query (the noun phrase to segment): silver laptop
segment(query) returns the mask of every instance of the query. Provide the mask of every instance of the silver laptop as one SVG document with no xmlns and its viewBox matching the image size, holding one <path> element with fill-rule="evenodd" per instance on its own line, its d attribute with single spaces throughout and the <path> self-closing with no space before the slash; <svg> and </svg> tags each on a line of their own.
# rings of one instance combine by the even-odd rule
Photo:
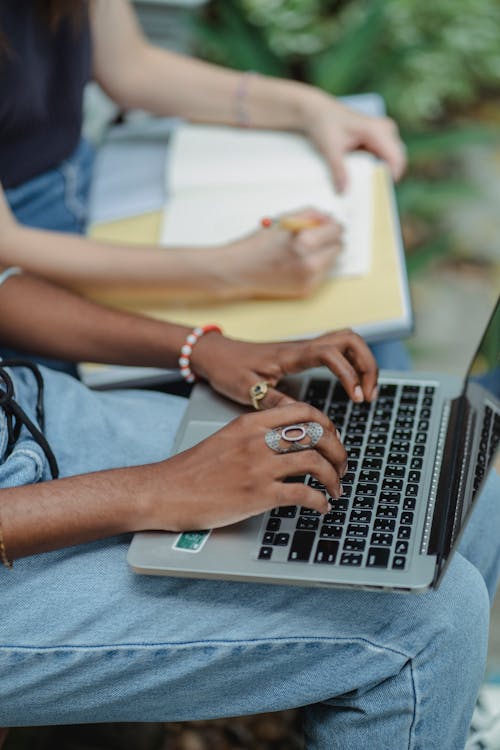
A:
<svg viewBox="0 0 500 750">
<path fill-rule="evenodd" d="M 298 506 L 277 507 L 263 514 L 225 528 L 181 533 L 145 532 L 134 535 L 127 560 L 136 573 L 313 586 L 335 586 L 379 590 L 422 591 L 438 586 L 487 475 L 496 458 L 500 435 L 500 306 L 498 302 L 463 383 L 451 377 L 382 371 L 379 378 L 379 397 L 373 404 L 351 402 L 338 381 L 328 370 L 318 369 L 285 379 L 280 386 L 298 398 L 313 404 L 330 416 L 340 432 L 349 457 L 347 474 L 343 477 L 344 496 L 331 500 L 332 510 L 326 515 Z M 221 398 L 204 385 L 196 385 L 177 435 L 175 450 L 179 452 L 195 445 L 245 410 Z M 322 487 L 313 476 L 289 477 L 290 481 Z"/>
</svg>

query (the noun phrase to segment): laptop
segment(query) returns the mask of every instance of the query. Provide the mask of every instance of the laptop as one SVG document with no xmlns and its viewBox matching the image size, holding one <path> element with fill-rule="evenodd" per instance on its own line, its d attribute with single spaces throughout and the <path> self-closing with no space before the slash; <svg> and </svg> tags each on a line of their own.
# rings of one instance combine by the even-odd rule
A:
<svg viewBox="0 0 500 750">
<path fill-rule="evenodd" d="M 318 368 L 285 379 L 279 387 L 324 411 L 336 424 L 348 453 L 348 470 L 342 481 L 344 493 L 340 499 L 331 499 L 332 509 L 326 516 L 302 506 L 279 507 L 231 526 L 217 529 L 179 533 L 161 532 L 140 532 L 133 537 L 127 559 L 135 573 L 221 579 L 270 583 L 414 592 L 437 588 L 472 510 L 486 477 L 494 462 L 500 473 L 500 300 L 488 323 L 463 383 L 451 376 L 381 371 L 379 378 L 379 397 L 374 403 L 351 403 L 338 380 L 326 369 Z M 207 385 L 197 384 L 176 437 L 175 452 L 186 450 L 246 410 L 213 393 Z M 288 481 L 308 483 L 327 492 L 312 475 L 290 477 Z"/>
</svg>

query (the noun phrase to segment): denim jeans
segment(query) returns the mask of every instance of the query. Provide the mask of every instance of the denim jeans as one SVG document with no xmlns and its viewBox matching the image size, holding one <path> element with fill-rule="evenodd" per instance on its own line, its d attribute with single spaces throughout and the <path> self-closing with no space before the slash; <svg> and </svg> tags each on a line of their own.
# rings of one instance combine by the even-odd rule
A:
<svg viewBox="0 0 500 750">
<path fill-rule="evenodd" d="M 1 569 L 2 615 L 0 622 L 0 725 L 176 721 L 248 714 L 304 706 L 304 723 L 309 750 L 403 750 L 463 750 L 466 733 L 485 666 L 490 605 L 500 570 L 500 478 L 495 474 L 480 499 L 439 590 L 416 595 L 310 588 L 134 575 L 124 560 L 130 536 L 122 536 L 17 560 L 12 570 Z M 62 476 L 106 468 L 161 460 L 168 455 L 186 402 L 176 397 L 144 392 L 91 392 L 72 377 L 42 368 L 45 381 L 46 435 L 58 459 Z M 0 488 L 50 478 L 45 457 L 24 430 L 15 452 L 5 462 L 5 420 L 0 409 Z M 34 417 L 35 397 L 32 374 L 18 368 L 12 371 L 19 403 Z"/>
</svg>

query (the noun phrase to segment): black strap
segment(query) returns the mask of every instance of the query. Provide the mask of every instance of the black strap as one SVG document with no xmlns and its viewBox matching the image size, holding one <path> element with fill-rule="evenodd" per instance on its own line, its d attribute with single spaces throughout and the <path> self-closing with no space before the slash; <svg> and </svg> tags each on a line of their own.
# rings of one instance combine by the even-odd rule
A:
<svg viewBox="0 0 500 750">
<path fill-rule="evenodd" d="M 54 454 L 48 442 L 43 433 L 44 427 L 44 410 L 43 406 L 44 388 L 43 378 L 38 367 L 34 363 L 20 359 L 2 359 L 0 363 L 0 385 L 4 385 L 5 391 L 0 387 L 0 407 L 4 410 L 7 420 L 7 432 L 8 436 L 7 455 L 11 453 L 18 439 L 23 425 L 27 428 L 33 438 L 42 449 L 47 459 L 53 479 L 59 476 L 58 464 Z M 13 382 L 5 367 L 21 367 L 28 368 L 32 373 L 37 381 L 38 391 L 36 410 L 36 417 L 39 427 L 35 425 L 14 398 L 14 389 Z"/>
</svg>

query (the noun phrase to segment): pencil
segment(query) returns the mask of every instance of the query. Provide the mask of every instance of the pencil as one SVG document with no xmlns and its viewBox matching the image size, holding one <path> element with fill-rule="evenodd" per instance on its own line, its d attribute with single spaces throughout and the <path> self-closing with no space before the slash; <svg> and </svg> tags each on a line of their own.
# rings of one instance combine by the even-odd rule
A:
<svg viewBox="0 0 500 750">
<path fill-rule="evenodd" d="M 269 217 L 264 217 L 261 221 L 261 226 L 264 228 L 268 228 L 274 225 L 278 225 L 279 227 L 292 232 L 298 232 L 304 229 L 315 227 L 321 225 L 324 221 L 324 219 L 320 217 L 285 216 L 278 219 L 274 219 Z"/>
</svg>

